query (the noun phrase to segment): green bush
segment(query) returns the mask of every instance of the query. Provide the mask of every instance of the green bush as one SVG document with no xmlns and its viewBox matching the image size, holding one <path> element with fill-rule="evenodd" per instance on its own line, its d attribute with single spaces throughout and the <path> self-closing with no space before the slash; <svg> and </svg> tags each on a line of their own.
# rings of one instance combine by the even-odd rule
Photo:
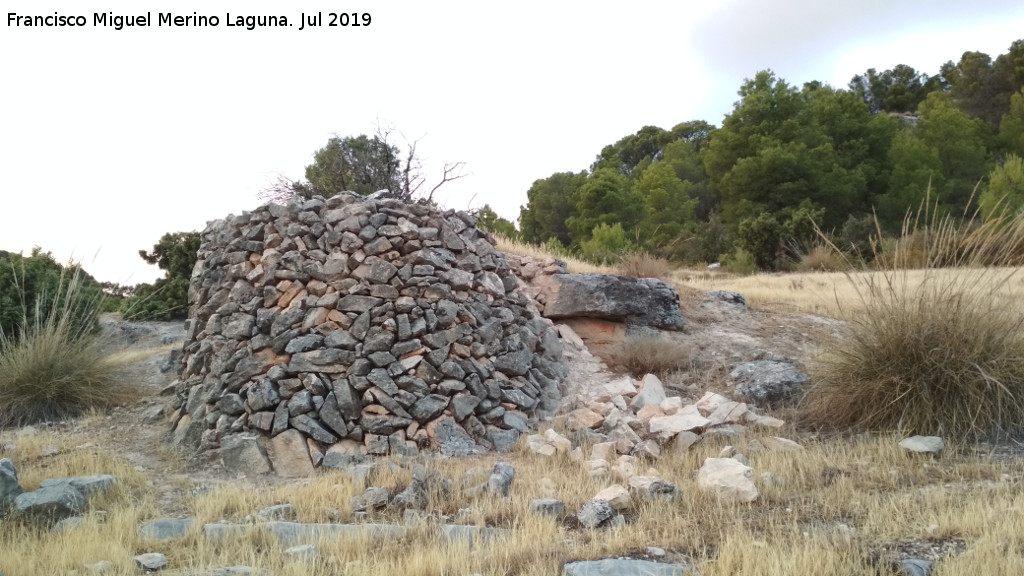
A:
<svg viewBox="0 0 1024 576">
<path fill-rule="evenodd" d="M 757 270 L 757 266 L 751 254 L 737 245 L 729 254 L 724 255 L 720 258 L 720 262 L 722 269 L 733 274 L 746 275 L 756 274 Z"/>
<path fill-rule="evenodd" d="M 767 213 L 761 213 L 757 218 L 745 218 L 739 224 L 737 235 L 737 241 L 740 247 L 751 255 L 756 266 L 760 269 L 773 270 L 776 266 L 776 260 L 782 236 L 783 229 L 775 217 Z"/>
<path fill-rule="evenodd" d="M 905 223 L 903 235 L 893 246 L 891 255 L 875 259 L 887 266 L 873 274 L 847 275 L 859 295 L 860 305 L 849 310 L 847 337 L 828 345 L 812 370 L 813 385 L 801 403 L 802 418 L 811 425 L 869 430 L 896 430 L 905 434 L 938 434 L 954 441 L 986 435 L 1020 425 L 1024 418 L 1024 318 L 1017 307 L 1008 307 L 999 294 L 1021 269 L 998 265 L 1012 263 L 1024 245 L 1024 217 L 992 219 L 977 227 L 948 217 L 938 218 L 932 213 Z M 905 264 L 913 260 L 929 267 L 910 272 Z"/>
<path fill-rule="evenodd" d="M 151 264 L 155 264 L 165 271 L 165 277 L 152 284 L 142 284 L 136 288 L 131 298 L 127 299 L 122 309 L 123 316 L 127 319 L 136 320 L 161 320 L 184 319 L 188 313 L 188 288 L 200 244 L 199 232 L 178 232 L 164 234 L 151 252 L 139 251 L 140 257 Z"/>
<path fill-rule="evenodd" d="M 617 223 L 612 226 L 601 224 L 593 228 L 591 238 L 582 242 L 581 247 L 584 259 L 601 264 L 613 264 L 619 261 L 631 248 L 630 241 L 621 224 Z"/>
<path fill-rule="evenodd" d="M 0 330 L 7 338 L 16 339 L 21 335 L 24 325 L 32 321 L 32 314 L 42 314 L 41 320 L 45 322 L 50 311 L 49 302 L 55 299 L 61 299 L 68 288 L 61 280 L 68 270 L 59 264 L 51 254 L 36 247 L 29 257 L 0 250 Z M 101 285 L 75 265 L 69 267 L 79 278 L 78 295 L 73 308 L 68 311 L 70 323 L 75 330 L 93 330 L 96 326 L 96 317 L 93 311 L 94 305 L 104 299 Z"/>
<path fill-rule="evenodd" d="M 102 303 L 92 295 L 85 274 L 77 266 L 64 271 L 58 278 L 56 288 L 48 302 L 36 297 L 32 310 L 22 307 L 22 322 L 19 336 L 6 332 L 0 332 L 0 428 L 77 415 L 92 408 L 108 406 L 125 400 L 128 389 L 120 369 L 105 357 L 93 328 Z M 27 293 L 20 296 L 27 301 Z"/>
</svg>

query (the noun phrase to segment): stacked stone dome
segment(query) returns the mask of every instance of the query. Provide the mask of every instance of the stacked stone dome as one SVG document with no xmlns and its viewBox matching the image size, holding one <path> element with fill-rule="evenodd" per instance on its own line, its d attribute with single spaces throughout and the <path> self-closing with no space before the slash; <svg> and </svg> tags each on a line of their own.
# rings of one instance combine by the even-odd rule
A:
<svg viewBox="0 0 1024 576">
<path fill-rule="evenodd" d="M 190 308 L 181 375 L 176 388 L 174 442 L 203 450 L 239 445 L 238 436 L 260 454 L 268 445 L 274 462 L 272 439 L 284 434 L 281 444 L 302 445 L 314 466 L 334 446 L 360 444 L 370 454 L 410 454 L 426 448 L 454 454 L 511 446 L 533 418 L 555 412 L 560 398 L 558 383 L 566 368 L 557 331 L 526 294 L 490 235 L 476 228 L 473 215 L 390 199 L 368 199 L 345 193 L 328 199 L 294 200 L 286 205 L 269 205 L 210 223 L 205 230 L 189 289 Z"/>
</svg>

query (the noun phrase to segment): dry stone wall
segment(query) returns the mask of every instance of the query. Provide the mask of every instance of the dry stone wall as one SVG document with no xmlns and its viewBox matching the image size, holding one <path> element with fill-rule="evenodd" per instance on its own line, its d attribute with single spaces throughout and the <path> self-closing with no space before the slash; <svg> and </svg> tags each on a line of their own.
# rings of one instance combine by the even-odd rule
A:
<svg viewBox="0 0 1024 576">
<path fill-rule="evenodd" d="M 257 471 L 284 466 L 313 469 L 329 452 L 407 454 L 430 448 L 454 455 L 513 444 L 534 418 L 555 412 L 560 399 L 558 383 L 566 368 L 557 331 L 520 289 L 516 277 L 488 234 L 477 229 L 472 215 L 390 200 L 375 200 L 344 194 L 325 200 L 320 198 L 268 206 L 210 223 L 205 230 L 189 290 L 191 310 L 187 321 L 182 373 L 176 388 L 173 442 L 206 451 L 224 446 L 226 460 Z"/>
</svg>

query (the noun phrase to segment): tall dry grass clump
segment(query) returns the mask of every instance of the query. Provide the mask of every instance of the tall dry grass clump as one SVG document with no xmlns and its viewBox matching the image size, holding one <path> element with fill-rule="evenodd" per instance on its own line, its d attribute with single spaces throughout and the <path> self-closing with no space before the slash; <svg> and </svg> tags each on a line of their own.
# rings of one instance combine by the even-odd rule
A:
<svg viewBox="0 0 1024 576">
<path fill-rule="evenodd" d="M 603 357 L 610 367 L 623 369 L 630 374 L 639 378 L 649 373 L 664 377 L 675 371 L 688 370 L 692 362 L 692 353 L 686 346 L 666 338 L 651 336 L 630 336 L 618 343 L 609 347 Z"/>
<path fill-rule="evenodd" d="M 829 344 L 813 368 L 813 385 L 801 403 L 803 419 L 815 425 L 942 435 L 955 440 L 989 434 L 1024 422 L 1024 335 L 1021 306 L 1002 297 L 1018 273 L 1019 255 L 1024 253 L 1024 217 L 996 217 L 978 225 L 975 218 L 940 216 L 926 202 L 922 215 L 906 218 L 900 238 L 874 274 L 845 274 L 860 300 L 845 317 L 848 322 L 847 338 Z M 923 263 L 923 269 L 910 272 L 909 267 Z"/>
<path fill-rule="evenodd" d="M 21 425 L 44 420 L 58 419 L 114 404 L 126 398 L 126 387 L 122 377 L 121 363 L 109 361 L 93 329 L 103 303 L 99 301 L 89 301 L 83 290 L 83 279 L 80 267 L 75 267 L 73 272 L 63 271 L 54 295 L 49 300 L 49 310 L 44 309 L 46 298 L 38 298 L 32 310 L 23 305 L 20 336 L 0 332 L 0 428 Z M 89 311 L 90 321 L 84 322 L 74 316 L 83 307 Z"/>
<path fill-rule="evenodd" d="M 667 278 L 672 270 L 672 265 L 667 259 L 658 257 L 642 251 L 635 251 L 623 257 L 621 261 L 616 265 L 615 270 L 617 274 L 624 276 L 631 276 L 641 278 L 656 278 L 663 279 Z"/>
</svg>

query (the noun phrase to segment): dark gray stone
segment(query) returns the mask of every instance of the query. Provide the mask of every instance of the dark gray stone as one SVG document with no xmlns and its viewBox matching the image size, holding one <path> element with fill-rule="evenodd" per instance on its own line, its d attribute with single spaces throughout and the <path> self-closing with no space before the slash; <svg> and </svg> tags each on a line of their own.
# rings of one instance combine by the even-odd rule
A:
<svg viewBox="0 0 1024 576">
<path fill-rule="evenodd" d="M 515 469 L 511 464 L 504 462 L 498 462 L 493 466 L 491 474 L 488 481 L 488 489 L 491 494 L 504 497 L 508 495 L 513 480 L 515 476 Z"/>
<path fill-rule="evenodd" d="M 900 563 L 901 574 L 908 576 L 929 576 L 931 572 L 932 562 L 924 559 L 902 559 Z"/>
<path fill-rule="evenodd" d="M 304 352 L 312 350 L 319 347 L 323 344 L 324 340 L 322 336 L 315 334 L 308 334 L 292 339 L 285 348 L 285 353 L 292 354 L 299 352 Z"/>
<path fill-rule="evenodd" d="M 390 493 L 386 488 L 370 487 L 363 493 L 351 499 L 352 512 L 363 512 L 382 509 L 387 506 L 390 499 Z"/>
<path fill-rule="evenodd" d="M 24 492 L 18 481 L 16 471 L 14 464 L 9 458 L 0 459 L 0 516 L 4 510 L 12 505 L 16 497 Z"/>
<path fill-rule="evenodd" d="M 17 496 L 14 500 L 13 513 L 17 516 L 29 518 L 36 521 L 49 522 L 56 522 L 62 519 L 80 515 L 83 511 L 85 506 L 85 498 L 81 491 L 68 483 L 60 483 L 44 487 L 32 492 L 25 492 Z"/>
<path fill-rule="evenodd" d="M 463 428 L 450 418 L 443 418 L 436 424 L 435 434 L 435 438 L 439 445 L 439 450 L 442 455 L 447 456 L 467 456 L 477 454 L 483 452 L 483 449 L 476 444 Z"/>
<path fill-rule="evenodd" d="M 791 364 L 773 361 L 755 361 L 738 365 L 730 372 L 729 377 L 735 388 L 736 393 L 746 398 L 751 404 L 758 405 L 770 404 L 788 399 L 795 395 L 809 380 L 808 376 Z"/>
<path fill-rule="evenodd" d="M 501 429 L 491 428 L 487 432 L 487 437 L 494 446 L 495 450 L 500 451 L 506 451 L 514 448 L 517 444 L 521 435 L 520 431 L 514 428 L 505 430 Z"/>
<path fill-rule="evenodd" d="M 532 363 L 533 355 L 530 351 L 524 348 L 521 348 L 500 356 L 495 359 L 494 368 L 510 376 L 522 376 L 528 373 Z"/>
<path fill-rule="evenodd" d="M 328 431 L 316 420 L 306 414 L 293 417 L 289 421 L 292 427 L 304 433 L 315 440 L 327 444 L 332 444 L 338 441 L 338 437 Z"/>
<path fill-rule="evenodd" d="M 431 394 L 421 399 L 411 406 L 409 411 L 413 417 L 422 424 L 433 419 L 442 412 L 449 402 L 449 397 L 436 394 Z"/>
<path fill-rule="evenodd" d="M 280 395 L 274 383 L 265 378 L 260 380 L 245 392 L 246 398 L 246 402 L 252 411 L 258 411 L 275 406 L 280 402 Z"/>
<path fill-rule="evenodd" d="M 452 402 L 455 420 L 461 421 L 467 416 L 473 413 L 478 404 L 480 403 L 481 399 L 473 395 L 469 394 L 470 395 L 457 395 L 452 398 Z"/>
<path fill-rule="evenodd" d="M 530 510 L 539 514 L 553 516 L 558 516 L 562 514 L 565 506 L 562 501 L 552 498 L 542 498 L 540 499 L 535 499 L 530 502 Z"/>
<path fill-rule="evenodd" d="M 56 478 L 46 479 L 41 482 L 40 487 L 45 488 L 58 486 L 66 484 L 72 486 L 84 495 L 89 496 L 107 491 L 116 481 L 116 477 L 112 475 L 106 474 L 104 475 L 95 475 L 79 477 Z"/>
<path fill-rule="evenodd" d="M 685 323 L 680 310 L 678 293 L 666 282 L 652 278 L 640 278 L 599 274 L 555 274 L 549 277 L 554 289 L 548 293 L 543 315 L 548 318 L 590 317 L 669 330 L 682 330 Z"/>
<path fill-rule="evenodd" d="M 324 340 L 324 346 L 354 350 L 356 345 L 359 341 L 347 331 L 342 329 L 331 331 Z"/>
<path fill-rule="evenodd" d="M 615 513 L 611 506 L 607 501 L 598 499 L 592 499 L 585 503 L 577 514 L 577 518 L 581 525 L 587 528 L 596 528 L 613 517 Z"/>
<path fill-rule="evenodd" d="M 350 294 L 340 299 L 337 305 L 338 309 L 345 312 L 354 312 L 363 313 L 383 303 L 383 299 L 373 297 Z"/>
<path fill-rule="evenodd" d="M 293 354 L 287 370 L 292 373 L 307 372 L 338 373 L 344 373 L 349 365 L 355 360 L 355 352 L 333 348 L 328 348 Z"/>
</svg>

